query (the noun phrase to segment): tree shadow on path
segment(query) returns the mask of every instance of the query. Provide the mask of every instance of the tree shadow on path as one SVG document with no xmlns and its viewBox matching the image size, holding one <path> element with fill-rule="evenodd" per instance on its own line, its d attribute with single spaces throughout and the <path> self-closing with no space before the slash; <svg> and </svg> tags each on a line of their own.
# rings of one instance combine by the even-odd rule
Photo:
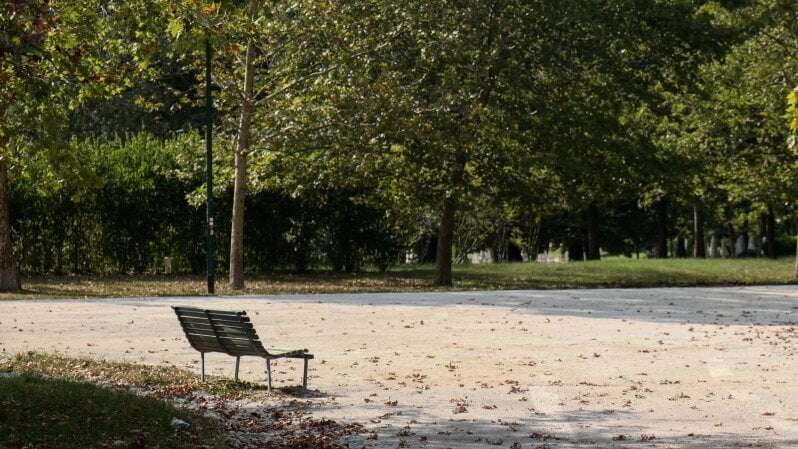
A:
<svg viewBox="0 0 798 449">
<path fill-rule="evenodd" d="M 446 292 L 300 295 L 279 295 L 206 298 L 99 299 L 91 301 L 130 305 L 160 307 L 177 303 L 203 307 L 241 309 L 267 301 L 290 303 L 310 303 L 384 307 L 449 307 L 468 306 L 506 308 L 515 313 L 543 316 L 566 316 L 601 319 L 622 319 L 647 322 L 692 324 L 780 326 L 798 324 L 798 286 L 759 286 L 753 287 L 614 289 Z"/>
</svg>

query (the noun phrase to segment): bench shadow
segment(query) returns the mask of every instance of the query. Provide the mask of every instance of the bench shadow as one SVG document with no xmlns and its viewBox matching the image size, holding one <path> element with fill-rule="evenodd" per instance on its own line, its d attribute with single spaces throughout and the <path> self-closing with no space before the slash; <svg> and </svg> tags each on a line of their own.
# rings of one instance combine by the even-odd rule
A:
<svg viewBox="0 0 798 449">
<path fill-rule="evenodd" d="M 307 389 L 300 386 L 287 386 L 285 387 L 273 387 L 272 391 L 286 397 L 306 399 L 322 399 L 330 397 L 329 393 L 316 389 Z"/>
</svg>

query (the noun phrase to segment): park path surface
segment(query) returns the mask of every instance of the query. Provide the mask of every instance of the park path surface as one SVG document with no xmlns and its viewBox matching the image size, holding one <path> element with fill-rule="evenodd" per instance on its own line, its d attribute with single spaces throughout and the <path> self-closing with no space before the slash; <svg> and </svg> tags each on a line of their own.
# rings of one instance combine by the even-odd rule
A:
<svg viewBox="0 0 798 449">
<path fill-rule="evenodd" d="M 198 354 L 187 345 L 169 305 L 248 310 L 263 341 L 281 347 L 309 348 L 318 357 L 311 363 L 310 386 L 314 394 L 305 400 L 313 417 L 361 423 L 379 438 L 367 440 L 369 433 L 346 440 L 352 447 L 523 448 L 653 447 L 660 448 L 798 447 L 798 361 L 798 286 L 730 288 L 684 288 L 308 295 L 213 298 L 164 298 L 0 301 L 0 351 L 7 354 L 28 350 L 56 351 L 72 356 L 87 356 L 152 364 L 172 364 L 198 371 Z M 299 361 L 277 361 L 275 372 L 277 387 L 302 381 Z M 233 358 L 210 354 L 206 360 L 213 374 L 232 376 Z M 251 358 L 242 360 L 242 378 L 262 381 L 264 362 Z M 267 409 L 279 404 L 243 404 L 240 408 Z"/>
</svg>

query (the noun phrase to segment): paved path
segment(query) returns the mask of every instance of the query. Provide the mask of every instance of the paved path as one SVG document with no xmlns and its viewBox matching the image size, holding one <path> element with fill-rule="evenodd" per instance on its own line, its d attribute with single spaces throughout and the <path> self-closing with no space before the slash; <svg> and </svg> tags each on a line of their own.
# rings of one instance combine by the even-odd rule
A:
<svg viewBox="0 0 798 449">
<path fill-rule="evenodd" d="M 314 402 L 314 415 L 361 422 L 379 434 L 379 439 L 363 441 L 366 446 L 395 447 L 403 440 L 406 447 L 476 448 L 489 447 L 687 447 L 691 448 L 754 447 L 798 447 L 798 287 L 634 289 L 273 296 L 250 297 L 0 301 L 0 351 L 42 350 L 155 364 L 171 364 L 196 370 L 199 356 L 186 343 L 168 305 L 176 304 L 248 310 L 262 339 L 281 347 L 307 347 L 318 356 L 311 368 L 310 385 L 324 398 Z M 301 381 L 300 363 L 278 362 L 275 378 L 286 385 Z M 232 358 L 210 355 L 207 363 L 214 374 L 232 376 Z M 243 378 L 262 380 L 263 362 L 251 359 L 242 361 Z"/>
</svg>

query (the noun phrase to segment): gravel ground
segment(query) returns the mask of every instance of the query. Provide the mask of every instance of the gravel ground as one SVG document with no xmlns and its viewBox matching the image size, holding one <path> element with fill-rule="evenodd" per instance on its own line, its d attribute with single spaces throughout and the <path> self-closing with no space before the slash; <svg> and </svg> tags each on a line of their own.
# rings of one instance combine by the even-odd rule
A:
<svg viewBox="0 0 798 449">
<path fill-rule="evenodd" d="M 185 305 L 248 311 L 262 339 L 269 345 L 310 349 L 317 357 L 311 363 L 309 396 L 303 398 L 312 417 L 363 424 L 369 433 L 345 440 L 352 447 L 483 448 L 487 447 L 538 448 L 649 447 L 660 448 L 798 447 L 798 361 L 798 287 L 628 289 L 276 296 L 220 298 L 167 298 L 0 301 L 0 351 L 8 354 L 29 350 L 55 351 L 72 356 L 90 356 L 152 364 L 172 364 L 198 371 L 199 356 L 186 342 L 169 305 Z M 301 383 L 301 361 L 278 361 L 273 368 L 277 387 Z M 205 357 L 211 374 L 232 376 L 234 359 L 213 353 Z M 264 361 L 251 358 L 242 360 L 242 378 L 263 380 Z M 239 404 L 242 409 L 267 409 L 277 404 Z"/>
</svg>

